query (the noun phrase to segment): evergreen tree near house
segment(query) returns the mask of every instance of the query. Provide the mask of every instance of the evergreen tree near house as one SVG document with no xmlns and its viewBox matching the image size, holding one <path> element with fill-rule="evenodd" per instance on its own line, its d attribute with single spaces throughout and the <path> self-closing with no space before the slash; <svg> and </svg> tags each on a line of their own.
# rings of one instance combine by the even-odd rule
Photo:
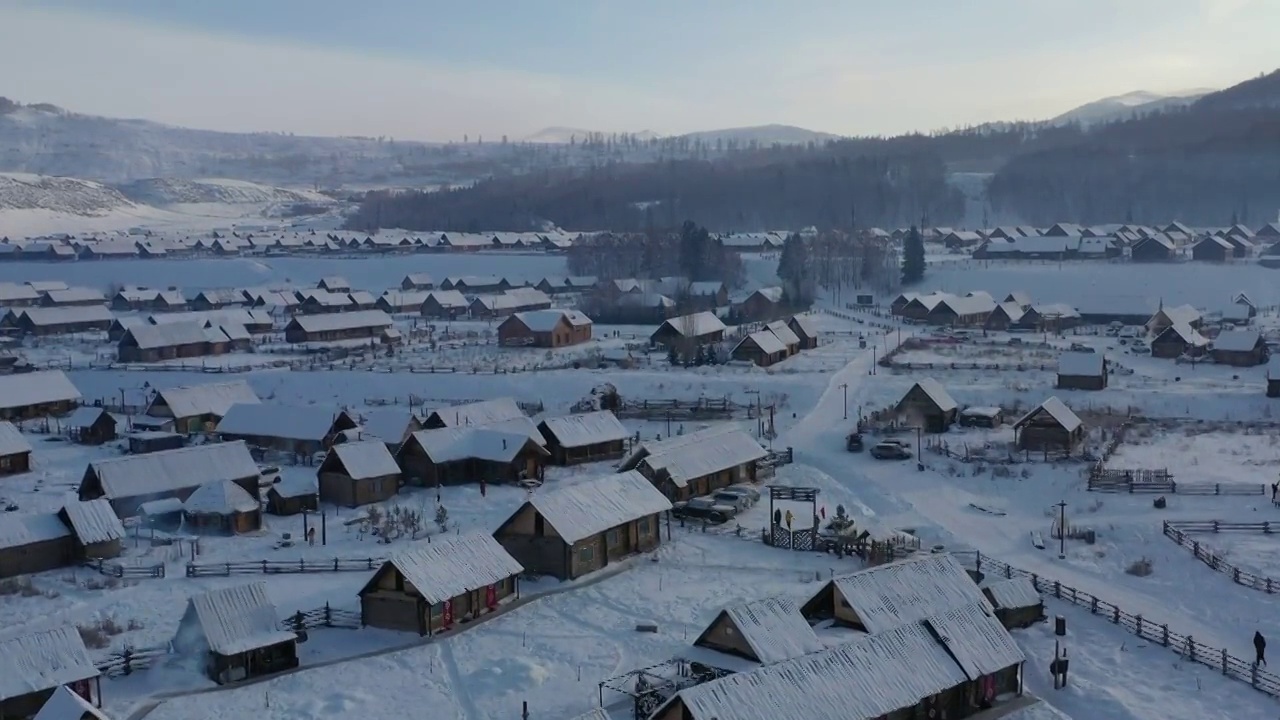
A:
<svg viewBox="0 0 1280 720">
<path fill-rule="evenodd" d="M 707 363 L 706 352 L 704 346 L 699 345 L 695 354 L 694 363 L 697 366 L 702 366 Z"/>
<path fill-rule="evenodd" d="M 785 239 L 779 259 L 777 274 L 782 281 L 783 289 L 790 301 L 798 306 L 806 306 L 811 302 L 812 270 L 811 253 L 808 245 L 799 234 L 792 234 Z"/>
<path fill-rule="evenodd" d="M 680 363 L 680 357 L 674 345 L 669 348 L 667 358 L 671 366 L 678 366 Z"/>
<path fill-rule="evenodd" d="M 925 270 L 925 253 L 923 237 L 918 228 L 913 226 L 904 241 L 903 247 L 902 270 L 902 284 L 907 285 L 922 281 Z"/>
</svg>

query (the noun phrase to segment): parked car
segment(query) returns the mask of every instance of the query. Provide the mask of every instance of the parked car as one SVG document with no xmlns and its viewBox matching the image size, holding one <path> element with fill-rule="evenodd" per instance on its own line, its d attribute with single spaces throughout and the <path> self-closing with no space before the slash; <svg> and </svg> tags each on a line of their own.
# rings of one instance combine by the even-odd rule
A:
<svg viewBox="0 0 1280 720">
<path fill-rule="evenodd" d="M 722 492 L 727 492 L 740 494 L 744 495 L 748 498 L 751 505 L 756 504 L 761 498 L 761 494 L 759 490 L 745 483 L 739 483 L 722 489 Z"/>
<path fill-rule="evenodd" d="M 1130 348 L 1130 352 L 1134 354 L 1147 355 L 1151 354 L 1151 350 L 1149 346 L 1139 344 L 1135 344 Z"/>
<path fill-rule="evenodd" d="M 735 510 L 735 513 L 741 513 L 748 509 L 751 505 L 750 497 L 745 494 L 727 491 L 727 489 L 723 489 L 712 493 L 709 497 L 714 503 L 732 506 Z"/>
<path fill-rule="evenodd" d="M 674 503 L 671 512 L 672 516 L 677 518 L 700 519 L 717 524 L 725 523 L 737 513 L 735 506 L 718 503 L 708 498 L 694 498 L 688 501 L 681 501 Z"/>
<path fill-rule="evenodd" d="M 1008 339 L 1007 344 L 1011 346 L 1022 345 L 1023 343 L 1022 338 L 1012 337 Z"/>
<path fill-rule="evenodd" d="M 1070 348 L 1071 351 L 1083 353 L 1095 353 L 1095 348 L 1079 343 L 1071 343 Z"/>
<path fill-rule="evenodd" d="M 905 441 L 897 440 L 884 440 L 872 447 L 870 451 L 871 456 L 876 459 L 882 459 L 897 460 L 910 459 L 913 455 L 912 451 Z"/>
<path fill-rule="evenodd" d="M 864 443 L 862 434 L 858 432 L 854 432 L 849 434 L 846 439 L 846 450 L 849 452 L 862 452 L 864 449 Z"/>
</svg>

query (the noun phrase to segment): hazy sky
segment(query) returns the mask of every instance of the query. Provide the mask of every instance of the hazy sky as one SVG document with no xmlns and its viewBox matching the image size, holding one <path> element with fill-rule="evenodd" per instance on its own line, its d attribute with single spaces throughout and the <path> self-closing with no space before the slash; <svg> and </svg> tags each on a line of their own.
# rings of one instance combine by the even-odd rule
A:
<svg viewBox="0 0 1280 720">
<path fill-rule="evenodd" d="M 900 133 L 1004 119 L 1044 119 L 1093 99 L 1140 89 L 1167 91 L 1229 85 L 1280 65 L 1273 38 L 1280 25 L 1280 0 L 1267 0 L 566 0 L 0 0 L 0 94 L 25 102 L 52 102 L 77 111 L 222 130 L 375 135 L 432 140 L 526 135 L 547 126 L 668 133 L 779 122 L 844 134 Z"/>
</svg>

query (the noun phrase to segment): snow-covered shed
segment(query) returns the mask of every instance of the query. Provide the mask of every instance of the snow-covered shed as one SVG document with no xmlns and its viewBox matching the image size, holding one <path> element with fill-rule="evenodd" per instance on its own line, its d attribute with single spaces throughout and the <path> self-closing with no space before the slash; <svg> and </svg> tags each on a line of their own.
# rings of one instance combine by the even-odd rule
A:
<svg viewBox="0 0 1280 720">
<path fill-rule="evenodd" d="M 264 581 L 217 589 L 192 597 L 173 640 L 175 652 L 201 658 L 208 677 L 220 684 L 242 680 L 295 668 L 298 664 L 295 633 L 282 630 L 277 610 L 268 597 Z"/>
<path fill-rule="evenodd" d="M 111 720 L 101 709 L 96 707 L 89 701 L 64 685 L 57 688 L 35 716 L 33 720 Z"/>
<path fill-rule="evenodd" d="M 558 465 L 568 465 L 621 458 L 625 453 L 625 442 L 630 435 L 613 413 L 607 409 L 591 412 L 546 419 L 539 423 L 538 429 L 546 440 L 546 446 L 551 455 L 551 461 Z"/>
<path fill-rule="evenodd" d="M 375 439 L 382 440 L 394 454 L 413 431 L 423 430 L 421 421 L 411 410 L 391 407 L 366 410 L 354 415 L 350 411 L 346 412 L 358 426 L 352 430 L 343 431 L 339 437 L 346 441 L 352 440 Z"/>
<path fill-rule="evenodd" d="M 806 314 L 793 315 L 787 322 L 787 325 L 799 340 L 799 350 L 818 348 L 820 340 L 820 334 L 814 316 Z"/>
<path fill-rule="evenodd" d="M 66 686 L 95 706 L 101 703 L 99 678 L 100 674 L 89 655 L 82 639 L 74 626 L 64 625 L 53 629 L 17 635 L 0 641 L 0 718 L 23 718 L 35 716 L 60 686 Z"/>
<path fill-rule="evenodd" d="M 88 406 L 79 407 L 67 418 L 60 423 L 74 442 L 90 445 L 98 445 L 115 439 L 117 435 L 117 420 L 102 407 Z"/>
<path fill-rule="evenodd" d="M 643 443 L 623 460 L 620 471 L 638 470 L 671 500 L 685 500 L 740 482 L 754 482 L 758 476 L 758 462 L 768 456 L 768 452 L 748 434 L 731 425 L 723 425 L 665 439 Z"/>
<path fill-rule="evenodd" d="M 833 578 L 800 607 L 802 613 L 809 621 L 832 620 L 839 624 L 870 633 L 876 633 L 925 619 L 930 616 L 971 603 L 988 603 L 980 589 L 964 568 L 952 556 L 945 554 L 927 554 Z"/>
<path fill-rule="evenodd" d="M 108 501 L 104 499 L 85 501 L 72 500 L 66 503 L 60 513 L 60 518 L 71 531 L 75 537 L 77 545 L 77 558 L 94 559 L 115 557 L 120 554 L 126 533 L 122 524 Z"/>
<path fill-rule="evenodd" d="M 298 315 L 292 318 L 285 328 L 285 338 L 288 343 L 330 342 L 376 337 L 381 331 L 394 325 L 392 318 L 380 309 L 345 312 L 335 312 L 310 315 Z"/>
<path fill-rule="evenodd" d="M 638 471 L 630 471 L 587 480 L 572 486 L 539 490 L 498 527 L 493 537 L 529 571 L 567 579 L 574 579 L 631 555 L 656 548 L 662 542 L 658 526 L 660 514 L 671 509 L 671 503 Z"/>
<path fill-rule="evenodd" d="M 1045 618 L 1043 599 L 1035 587 L 1031 577 L 1017 577 L 992 583 L 983 588 L 983 592 L 994 608 L 995 615 L 1007 629 L 1026 627 Z"/>
<path fill-rule="evenodd" d="M 526 416 L 515 400 L 509 397 L 502 397 L 489 400 L 474 402 L 433 410 L 428 414 L 423 422 L 423 429 L 433 429 L 449 427 L 476 426 L 486 426 L 498 422 Z"/>
<path fill-rule="evenodd" d="M 401 476 L 401 467 L 383 441 L 374 439 L 354 442 L 340 443 L 331 448 L 317 471 L 320 499 L 326 502 L 352 507 L 383 501 L 398 494 Z"/>
<path fill-rule="evenodd" d="M 233 481 L 257 498 L 260 471 L 244 442 L 225 442 L 199 445 L 177 449 L 94 461 L 87 467 L 79 489 L 80 500 L 108 499 L 119 518 L 134 515 L 141 504 L 151 500 L 174 497 L 184 500 L 201 485 L 224 480 Z"/>
<path fill-rule="evenodd" d="M 721 342 L 727 327 L 714 313 L 704 311 L 688 315 L 666 319 L 650 337 L 650 343 L 683 352 L 697 346 Z"/>
<path fill-rule="evenodd" d="M 232 405 L 217 424 L 215 431 L 223 440 L 242 440 L 255 447 L 276 450 L 300 456 L 309 456 L 324 449 L 335 433 L 356 427 L 355 422 L 337 406 L 317 405 L 288 405 L 257 403 L 245 403 Z"/>
<path fill-rule="evenodd" d="M 282 474 L 268 488 L 266 500 L 266 512 L 280 517 L 318 510 L 318 502 L 319 486 L 317 477 L 303 472 Z"/>
<path fill-rule="evenodd" d="M 790 599 L 770 598 L 722 609 L 692 644 L 741 657 L 763 664 L 780 662 L 823 650 L 825 646 L 802 615 L 797 604 Z"/>
<path fill-rule="evenodd" d="M 246 381 L 238 380 L 229 382 L 176 387 L 157 390 L 145 412 L 148 416 L 173 419 L 175 431 L 181 433 L 209 432 L 233 405 L 262 402 Z"/>
<path fill-rule="evenodd" d="M 788 349 L 782 340 L 774 333 L 767 329 L 763 329 L 744 336 L 730 351 L 730 356 L 735 360 L 751 362 L 760 367 L 768 367 L 782 361 L 788 356 Z"/>
<path fill-rule="evenodd" d="M 33 449 L 18 427 L 7 421 L 0 421 L 0 476 L 29 472 L 31 467 L 30 458 Z"/>
<path fill-rule="evenodd" d="M 1021 450 L 1041 452 L 1073 452 L 1085 439 L 1086 427 L 1081 419 L 1057 397 L 1050 397 L 1027 413 L 1013 425 L 1016 447 Z"/>
<path fill-rule="evenodd" d="M 261 509 L 259 500 L 239 485 L 229 480 L 218 480 L 198 486 L 183 502 L 183 513 L 188 527 L 196 533 L 233 535 L 256 531 L 261 528 Z"/>
<path fill-rule="evenodd" d="M 1212 341 L 1211 354 L 1215 362 L 1236 367 L 1250 367 L 1263 364 L 1269 359 L 1270 355 L 1267 343 L 1260 332 L 1256 330 L 1224 330 Z"/>
<path fill-rule="evenodd" d="M 61 370 L 51 370 L 31 373 L 0 375 L 0 419 L 15 420 L 66 414 L 81 400 L 81 394 Z"/>
<path fill-rule="evenodd" d="M 465 483 L 514 482 L 524 479 L 540 478 L 549 452 L 544 446 L 545 441 L 531 421 L 523 415 L 512 420 L 479 426 L 459 426 L 418 431 L 408 438 L 397 453 L 396 460 L 405 474 L 407 482 L 428 486 Z M 533 428 L 532 436 L 524 430 L 526 426 Z"/>
<path fill-rule="evenodd" d="M 915 383 L 906 393 L 895 407 L 895 413 L 903 424 L 922 428 L 924 432 L 937 433 L 944 432 L 957 421 L 958 405 L 941 384 L 933 378 L 923 378 Z"/>
<path fill-rule="evenodd" d="M 1057 379 L 1056 388 L 1061 389 L 1101 390 L 1106 388 L 1108 383 L 1108 364 L 1104 354 L 1097 352 L 1085 352 L 1070 351 L 1060 353 L 1057 366 Z"/>
<path fill-rule="evenodd" d="M 446 536 L 395 554 L 382 565 L 360 592 L 363 625 L 430 635 L 450 629 L 456 622 L 465 622 L 494 610 L 508 597 L 518 597 L 518 575 L 525 569 L 493 537 L 482 533 L 471 533 L 463 535 Z"/>
</svg>

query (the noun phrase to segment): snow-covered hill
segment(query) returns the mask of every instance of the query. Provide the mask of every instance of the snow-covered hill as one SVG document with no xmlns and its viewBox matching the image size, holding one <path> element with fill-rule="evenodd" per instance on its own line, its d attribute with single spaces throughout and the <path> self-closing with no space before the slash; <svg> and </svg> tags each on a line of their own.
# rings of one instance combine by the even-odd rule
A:
<svg viewBox="0 0 1280 720">
<path fill-rule="evenodd" d="M 1188 106 L 1200 98 L 1214 91 L 1207 89 L 1195 89 L 1176 93 L 1162 94 L 1145 91 L 1135 91 L 1122 95 L 1105 98 L 1083 105 L 1056 117 L 1048 122 L 1052 125 L 1063 125 L 1074 122 L 1085 126 L 1130 118 L 1151 113 Z"/>
<path fill-rule="evenodd" d="M 837 135 L 789 125 L 771 124 L 758 126 L 723 129 L 690 133 L 684 136 L 691 139 L 713 144 L 718 141 L 728 142 L 733 141 L 742 144 L 755 143 L 766 146 L 775 144 L 786 145 L 796 145 L 811 142 L 819 143 L 841 138 Z"/>
<path fill-rule="evenodd" d="M 67 177 L 53 177 L 16 173 L 0 173 L 0 210 L 46 210 L 84 216 L 103 215 L 115 210 L 135 208 L 136 204 L 115 189 L 97 182 Z"/>
<path fill-rule="evenodd" d="M 538 144 L 568 144 L 573 140 L 580 142 L 593 135 L 601 135 L 608 136 L 615 133 L 588 130 L 580 128 L 554 126 L 545 128 L 521 139 L 524 142 Z M 634 135 L 638 140 L 645 141 L 661 137 L 658 133 L 648 130 L 644 130 L 636 133 L 617 133 L 622 134 Z"/>
<path fill-rule="evenodd" d="M 123 184 L 117 186 L 121 193 L 134 201 L 162 207 L 181 204 L 201 204 L 210 203 L 233 204 L 274 204 L 289 203 L 330 204 L 332 199 L 317 192 L 289 189 L 230 179 L 208 179 L 190 180 L 171 178 L 151 178 Z"/>
</svg>

